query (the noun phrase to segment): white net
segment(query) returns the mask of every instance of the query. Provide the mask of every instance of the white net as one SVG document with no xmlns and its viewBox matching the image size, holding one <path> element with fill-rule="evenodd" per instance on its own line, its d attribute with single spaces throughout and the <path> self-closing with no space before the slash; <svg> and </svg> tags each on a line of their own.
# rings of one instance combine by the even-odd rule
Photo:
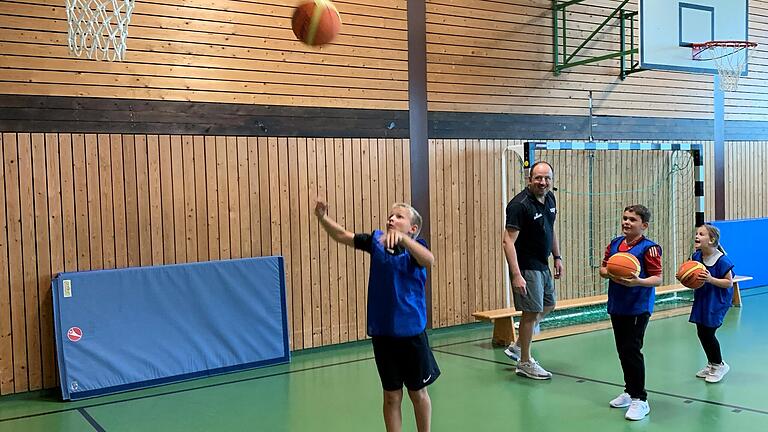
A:
<svg viewBox="0 0 768 432">
<path fill-rule="evenodd" d="M 712 61 L 718 71 L 720 78 L 720 88 L 724 91 L 735 91 L 738 87 L 739 79 L 749 61 L 757 44 L 751 42 L 723 41 L 715 41 L 702 44 L 694 44 L 693 49 L 693 59 L 701 61 Z"/>
<path fill-rule="evenodd" d="M 116 61 L 122 61 L 125 57 L 129 23 L 135 0 L 66 0 L 68 24 L 68 41 L 70 52 L 76 56 L 80 57 L 84 54 L 90 59 Z"/>
</svg>

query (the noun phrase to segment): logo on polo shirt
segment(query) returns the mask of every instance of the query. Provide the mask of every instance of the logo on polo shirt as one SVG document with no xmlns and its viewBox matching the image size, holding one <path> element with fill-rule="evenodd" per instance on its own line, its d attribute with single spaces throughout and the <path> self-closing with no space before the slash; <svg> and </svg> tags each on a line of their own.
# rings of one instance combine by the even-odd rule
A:
<svg viewBox="0 0 768 432">
<path fill-rule="evenodd" d="M 539 218 L 543 216 L 541 213 L 536 213 L 533 218 L 533 220 L 537 220 Z"/>
<path fill-rule="evenodd" d="M 550 212 L 554 214 L 555 212 L 556 214 L 556 208 L 550 208 Z"/>
</svg>

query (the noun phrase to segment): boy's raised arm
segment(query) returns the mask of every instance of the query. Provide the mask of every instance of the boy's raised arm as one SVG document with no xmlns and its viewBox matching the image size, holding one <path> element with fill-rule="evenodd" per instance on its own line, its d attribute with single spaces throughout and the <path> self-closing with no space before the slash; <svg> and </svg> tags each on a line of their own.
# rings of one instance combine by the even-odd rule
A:
<svg viewBox="0 0 768 432">
<path fill-rule="evenodd" d="M 316 200 L 314 212 L 320 223 L 320 224 L 329 235 L 333 239 L 338 242 L 351 247 L 354 247 L 354 233 L 348 231 L 327 215 L 328 207 L 327 203 L 318 198 Z"/>
</svg>

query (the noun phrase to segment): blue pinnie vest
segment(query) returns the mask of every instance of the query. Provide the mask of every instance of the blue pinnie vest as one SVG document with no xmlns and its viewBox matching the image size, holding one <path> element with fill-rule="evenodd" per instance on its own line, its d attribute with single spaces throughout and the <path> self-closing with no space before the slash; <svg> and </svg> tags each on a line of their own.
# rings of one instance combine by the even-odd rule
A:
<svg viewBox="0 0 768 432">
<path fill-rule="evenodd" d="M 629 287 L 610 281 L 609 282 L 607 310 L 609 314 L 624 315 L 639 315 L 645 313 L 652 313 L 655 300 L 655 287 L 651 287 L 637 286 Z M 658 244 L 644 237 L 641 241 L 634 245 L 626 252 L 635 256 L 640 263 L 641 271 L 639 277 L 644 279 L 648 276 L 646 271 L 644 258 L 647 250 Z M 610 256 L 619 252 L 618 248 L 620 244 L 625 237 L 621 236 L 612 240 L 610 244 Z"/>
</svg>

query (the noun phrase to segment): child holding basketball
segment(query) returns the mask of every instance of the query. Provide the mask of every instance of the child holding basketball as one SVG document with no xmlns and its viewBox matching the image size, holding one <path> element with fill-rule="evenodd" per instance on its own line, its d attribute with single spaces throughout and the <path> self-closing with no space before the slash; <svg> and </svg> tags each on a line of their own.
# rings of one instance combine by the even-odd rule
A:
<svg viewBox="0 0 768 432">
<path fill-rule="evenodd" d="M 629 420 L 642 420 L 650 411 L 645 386 L 645 369 L 642 351 L 644 335 L 652 312 L 655 298 L 655 287 L 662 283 L 661 247 L 654 242 L 644 237 L 643 233 L 648 227 L 651 215 L 648 209 L 641 205 L 630 205 L 624 209 L 621 226 L 623 235 L 612 240 L 606 248 L 605 256 L 599 271 L 602 278 L 610 279 L 609 284 L 607 308 L 611 319 L 616 347 L 625 379 L 625 391 L 611 401 L 610 406 L 616 408 L 630 407 L 624 416 Z M 624 278 L 613 275 L 606 268 L 609 256 L 620 252 L 625 252 L 634 255 L 640 263 L 640 271 L 638 275 Z"/>
<path fill-rule="evenodd" d="M 720 245 L 720 233 L 718 228 L 708 224 L 697 227 L 694 239 L 695 251 L 691 259 L 702 263 L 707 268 L 698 275 L 698 279 L 705 283 L 701 287 L 694 290 L 694 300 L 689 321 L 696 324 L 698 337 L 709 363 L 695 375 L 703 379 L 709 383 L 716 383 L 721 381 L 730 368 L 728 364 L 723 361 L 720 346 L 715 333 L 722 324 L 725 316 L 732 303 L 733 293 L 733 264 Z"/>
<path fill-rule="evenodd" d="M 341 226 L 327 215 L 328 207 L 326 203 L 318 199 L 314 211 L 322 227 L 337 242 L 368 252 L 371 256 L 368 290 L 367 319 L 367 333 L 371 337 L 375 359 L 383 390 L 383 414 L 387 432 L 400 431 L 402 420 L 401 407 L 404 385 L 413 404 L 418 432 L 430 431 L 431 413 L 431 402 L 426 388 L 438 378 L 440 371 L 430 348 L 426 332 L 426 306 L 425 287 L 428 267 L 435 261 L 424 240 L 418 237 L 422 222 L 421 215 L 409 204 L 397 203 L 392 206 L 387 220 L 386 233 L 376 229 L 370 234 L 354 234 Z"/>
</svg>

